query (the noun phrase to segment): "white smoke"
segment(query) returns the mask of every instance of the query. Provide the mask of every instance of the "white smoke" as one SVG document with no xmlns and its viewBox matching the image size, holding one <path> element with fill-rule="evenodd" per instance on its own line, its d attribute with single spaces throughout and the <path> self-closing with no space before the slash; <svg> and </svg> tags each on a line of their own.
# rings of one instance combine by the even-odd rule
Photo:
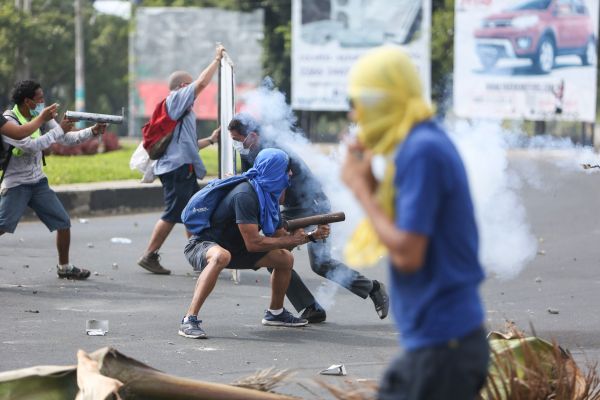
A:
<svg viewBox="0 0 600 400">
<path fill-rule="evenodd" d="M 480 238 L 480 258 L 485 270 L 503 279 L 515 278 L 537 253 L 537 241 L 531 230 L 519 191 L 524 185 L 543 190 L 548 182 L 543 182 L 539 167 L 534 161 L 537 156 L 549 160 L 563 169 L 583 171 L 582 164 L 600 165 L 600 157 L 591 148 L 576 146 L 568 139 L 539 136 L 531 138 L 517 132 L 509 132 L 500 127 L 500 123 L 459 121 L 448 131 L 463 159 L 469 180 Z M 322 185 L 332 204 L 332 211 L 345 211 L 347 222 L 332 225 L 331 245 L 333 258 L 342 259 L 342 251 L 349 237 L 364 214 L 354 197 L 340 180 L 340 166 L 344 150 L 342 144 L 333 154 L 325 155 L 295 129 L 296 120 L 290 107 L 286 104 L 284 95 L 272 87 L 267 81 L 266 85 L 245 94 L 245 111 L 256 117 L 261 124 L 262 134 L 266 138 L 277 137 L 277 141 L 286 144 L 307 163 Z M 327 309 L 332 305 L 338 285 L 327 281 L 316 293 L 318 301 Z M 527 160 L 527 168 L 513 168 L 509 163 L 509 152 L 525 153 Z M 587 173 L 600 172 L 599 168 L 588 169 Z"/>
<path fill-rule="evenodd" d="M 528 223 L 525 209 L 517 192 L 522 182 L 517 174 L 509 169 L 507 134 L 495 123 L 482 123 L 470 124 L 463 121 L 458 122 L 450 134 L 463 160 L 469 181 L 476 217 L 480 240 L 480 259 L 486 270 L 502 278 L 513 278 L 535 257 L 537 251 L 537 241 Z"/>
<path fill-rule="evenodd" d="M 273 87 L 267 79 L 258 89 L 244 93 L 244 101 L 245 105 L 241 111 L 246 112 L 255 117 L 261 125 L 261 135 L 268 140 L 276 138 L 276 142 L 285 145 L 303 159 L 320 182 L 323 190 L 331 202 L 332 211 L 345 211 L 347 221 L 331 225 L 331 234 L 329 238 L 331 249 L 331 256 L 336 259 L 341 260 L 344 246 L 356 226 L 363 215 L 362 210 L 351 193 L 341 181 L 340 177 L 341 151 L 337 151 L 327 155 L 321 151 L 296 129 L 296 119 L 290 107 L 285 101 L 285 96 Z M 328 281 L 324 286 L 320 286 L 315 295 L 318 301 L 325 309 L 329 309 L 333 304 L 339 285 Z"/>
</svg>

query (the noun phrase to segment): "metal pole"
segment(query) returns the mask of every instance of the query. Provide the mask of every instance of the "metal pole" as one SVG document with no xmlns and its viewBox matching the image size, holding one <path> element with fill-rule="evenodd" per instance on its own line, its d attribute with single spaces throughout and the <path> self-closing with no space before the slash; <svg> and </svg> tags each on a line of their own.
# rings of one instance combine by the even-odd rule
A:
<svg viewBox="0 0 600 400">
<path fill-rule="evenodd" d="M 75 92 L 75 108 L 77 112 L 85 112 L 85 74 L 84 67 L 85 63 L 84 54 L 84 39 L 83 32 L 82 9 L 81 0 L 74 0 L 75 16 Z M 84 128 L 84 122 L 82 121 L 77 122 L 77 128 Z"/>
<path fill-rule="evenodd" d="M 30 64 L 29 60 L 25 54 L 21 44 L 18 42 L 17 47 L 15 54 L 16 66 L 16 80 L 19 81 L 27 79 L 31 79 Z M 15 0 L 15 8 L 20 10 L 24 13 L 30 15 L 31 13 L 31 0 Z"/>
<path fill-rule="evenodd" d="M 128 38 L 128 64 L 129 78 L 128 83 L 129 87 L 128 102 L 129 106 L 128 113 L 128 118 L 127 122 L 128 126 L 128 137 L 140 136 L 141 132 L 137 130 L 137 123 L 136 114 L 137 112 L 135 100 L 135 79 L 136 81 L 135 72 L 135 58 L 134 48 L 136 29 L 136 13 L 135 2 L 131 1 L 131 8 L 130 26 Z"/>
</svg>

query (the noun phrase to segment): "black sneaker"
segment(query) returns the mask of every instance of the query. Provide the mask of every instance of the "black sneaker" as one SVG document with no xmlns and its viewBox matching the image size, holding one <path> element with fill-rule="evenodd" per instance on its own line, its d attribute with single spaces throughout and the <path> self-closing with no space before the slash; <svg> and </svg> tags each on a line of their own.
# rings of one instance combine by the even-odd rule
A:
<svg viewBox="0 0 600 400">
<path fill-rule="evenodd" d="M 91 274 L 89 270 L 81 268 L 82 269 L 78 268 L 71 264 L 66 268 L 62 269 L 57 265 L 57 274 L 60 279 L 83 280 L 87 279 Z"/>
<path fill-rule="evenodd" d="M 306 319 L 310 323 L 320 323 L 326 321 L 326 311 L 316 302 L 311 305 L 305 308 L 302 314 L 301 313 L 301 318 Z"/>
<path fill-rule="evenodd" d="M 383 319 L 387 317 L 389 308 L 389 297 L 386 291 L 383 283 L 373 280 L 373 288 L 369 295 L 375 305 L 375 309 L 380 319 Z"/>
<path fill-rule="evenodd" d="M 268 309 L 265 313 L 265 317 L 261 320 L 263 325 L 272 326 L 277 326 L 296 327 L 308 325 L 308 321 L 306 319 L 298 318 L 296 317 L 284 308 L 282 312 L 278 315 L 273 315 Z"/>
<path fill-rule="evenodd" d="M 186 322 L 185 317 L 182 321 L 178 333 L 180 335 L 187 338 L 198 339 L 206 339 L 207 335 L 201 327 L 200 325 L 202 321 L 198 320 L 196 316 L 188 316 Z"/>
</svg>

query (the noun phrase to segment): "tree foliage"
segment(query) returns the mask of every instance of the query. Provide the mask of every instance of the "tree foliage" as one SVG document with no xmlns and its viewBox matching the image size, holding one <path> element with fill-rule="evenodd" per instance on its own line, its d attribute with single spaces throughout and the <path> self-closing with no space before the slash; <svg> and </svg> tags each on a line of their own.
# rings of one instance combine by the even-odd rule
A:
<svg viewBox="0 0 600 400">
<path fill-rule="evenodd" d="M 57 0 L 33 1 L 31 13 L 26 13 L 15 8 L 13 2 L 0 6 L 0 46 L 3 50 L 0 54 L 0 106 L 6 108 L 10 101 L 10 91 L 16 81 L 22 79 L 33 79 L 39 81 L 44 89 L 47 101 L 60 102 L 63 110 L 73 108 L 75 79 L 74 56 L 75 39 L 74 30 L 74 9 L 72 1 Z M 86 109 L 102 113 L 114 113 L 127 104 L 127 72 L 128 22 L 117 17 L 95 13 L 91 6 L 91 2 L 84 2 L 83 20 L 84 24 L 86 87 Z"/>
</svg>

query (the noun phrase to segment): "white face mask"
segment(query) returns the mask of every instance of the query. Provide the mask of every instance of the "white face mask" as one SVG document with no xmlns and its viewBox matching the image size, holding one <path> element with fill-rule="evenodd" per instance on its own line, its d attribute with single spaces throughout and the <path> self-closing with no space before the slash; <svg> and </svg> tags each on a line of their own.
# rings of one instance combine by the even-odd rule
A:
<svg viewBox="0 0 600 400">
<path fill-rule="evenodd" d="M 245 155 L 249 154 L 250 150 L 249 148 L 245 148 L 244 145 L 244 144 L 246 140 L 244 140 L 244 142 L 235 141 L 235 139 L 233 142 L 233 146 L 236 152 L 237 152 L 241 155 Z"/>
</svg>

